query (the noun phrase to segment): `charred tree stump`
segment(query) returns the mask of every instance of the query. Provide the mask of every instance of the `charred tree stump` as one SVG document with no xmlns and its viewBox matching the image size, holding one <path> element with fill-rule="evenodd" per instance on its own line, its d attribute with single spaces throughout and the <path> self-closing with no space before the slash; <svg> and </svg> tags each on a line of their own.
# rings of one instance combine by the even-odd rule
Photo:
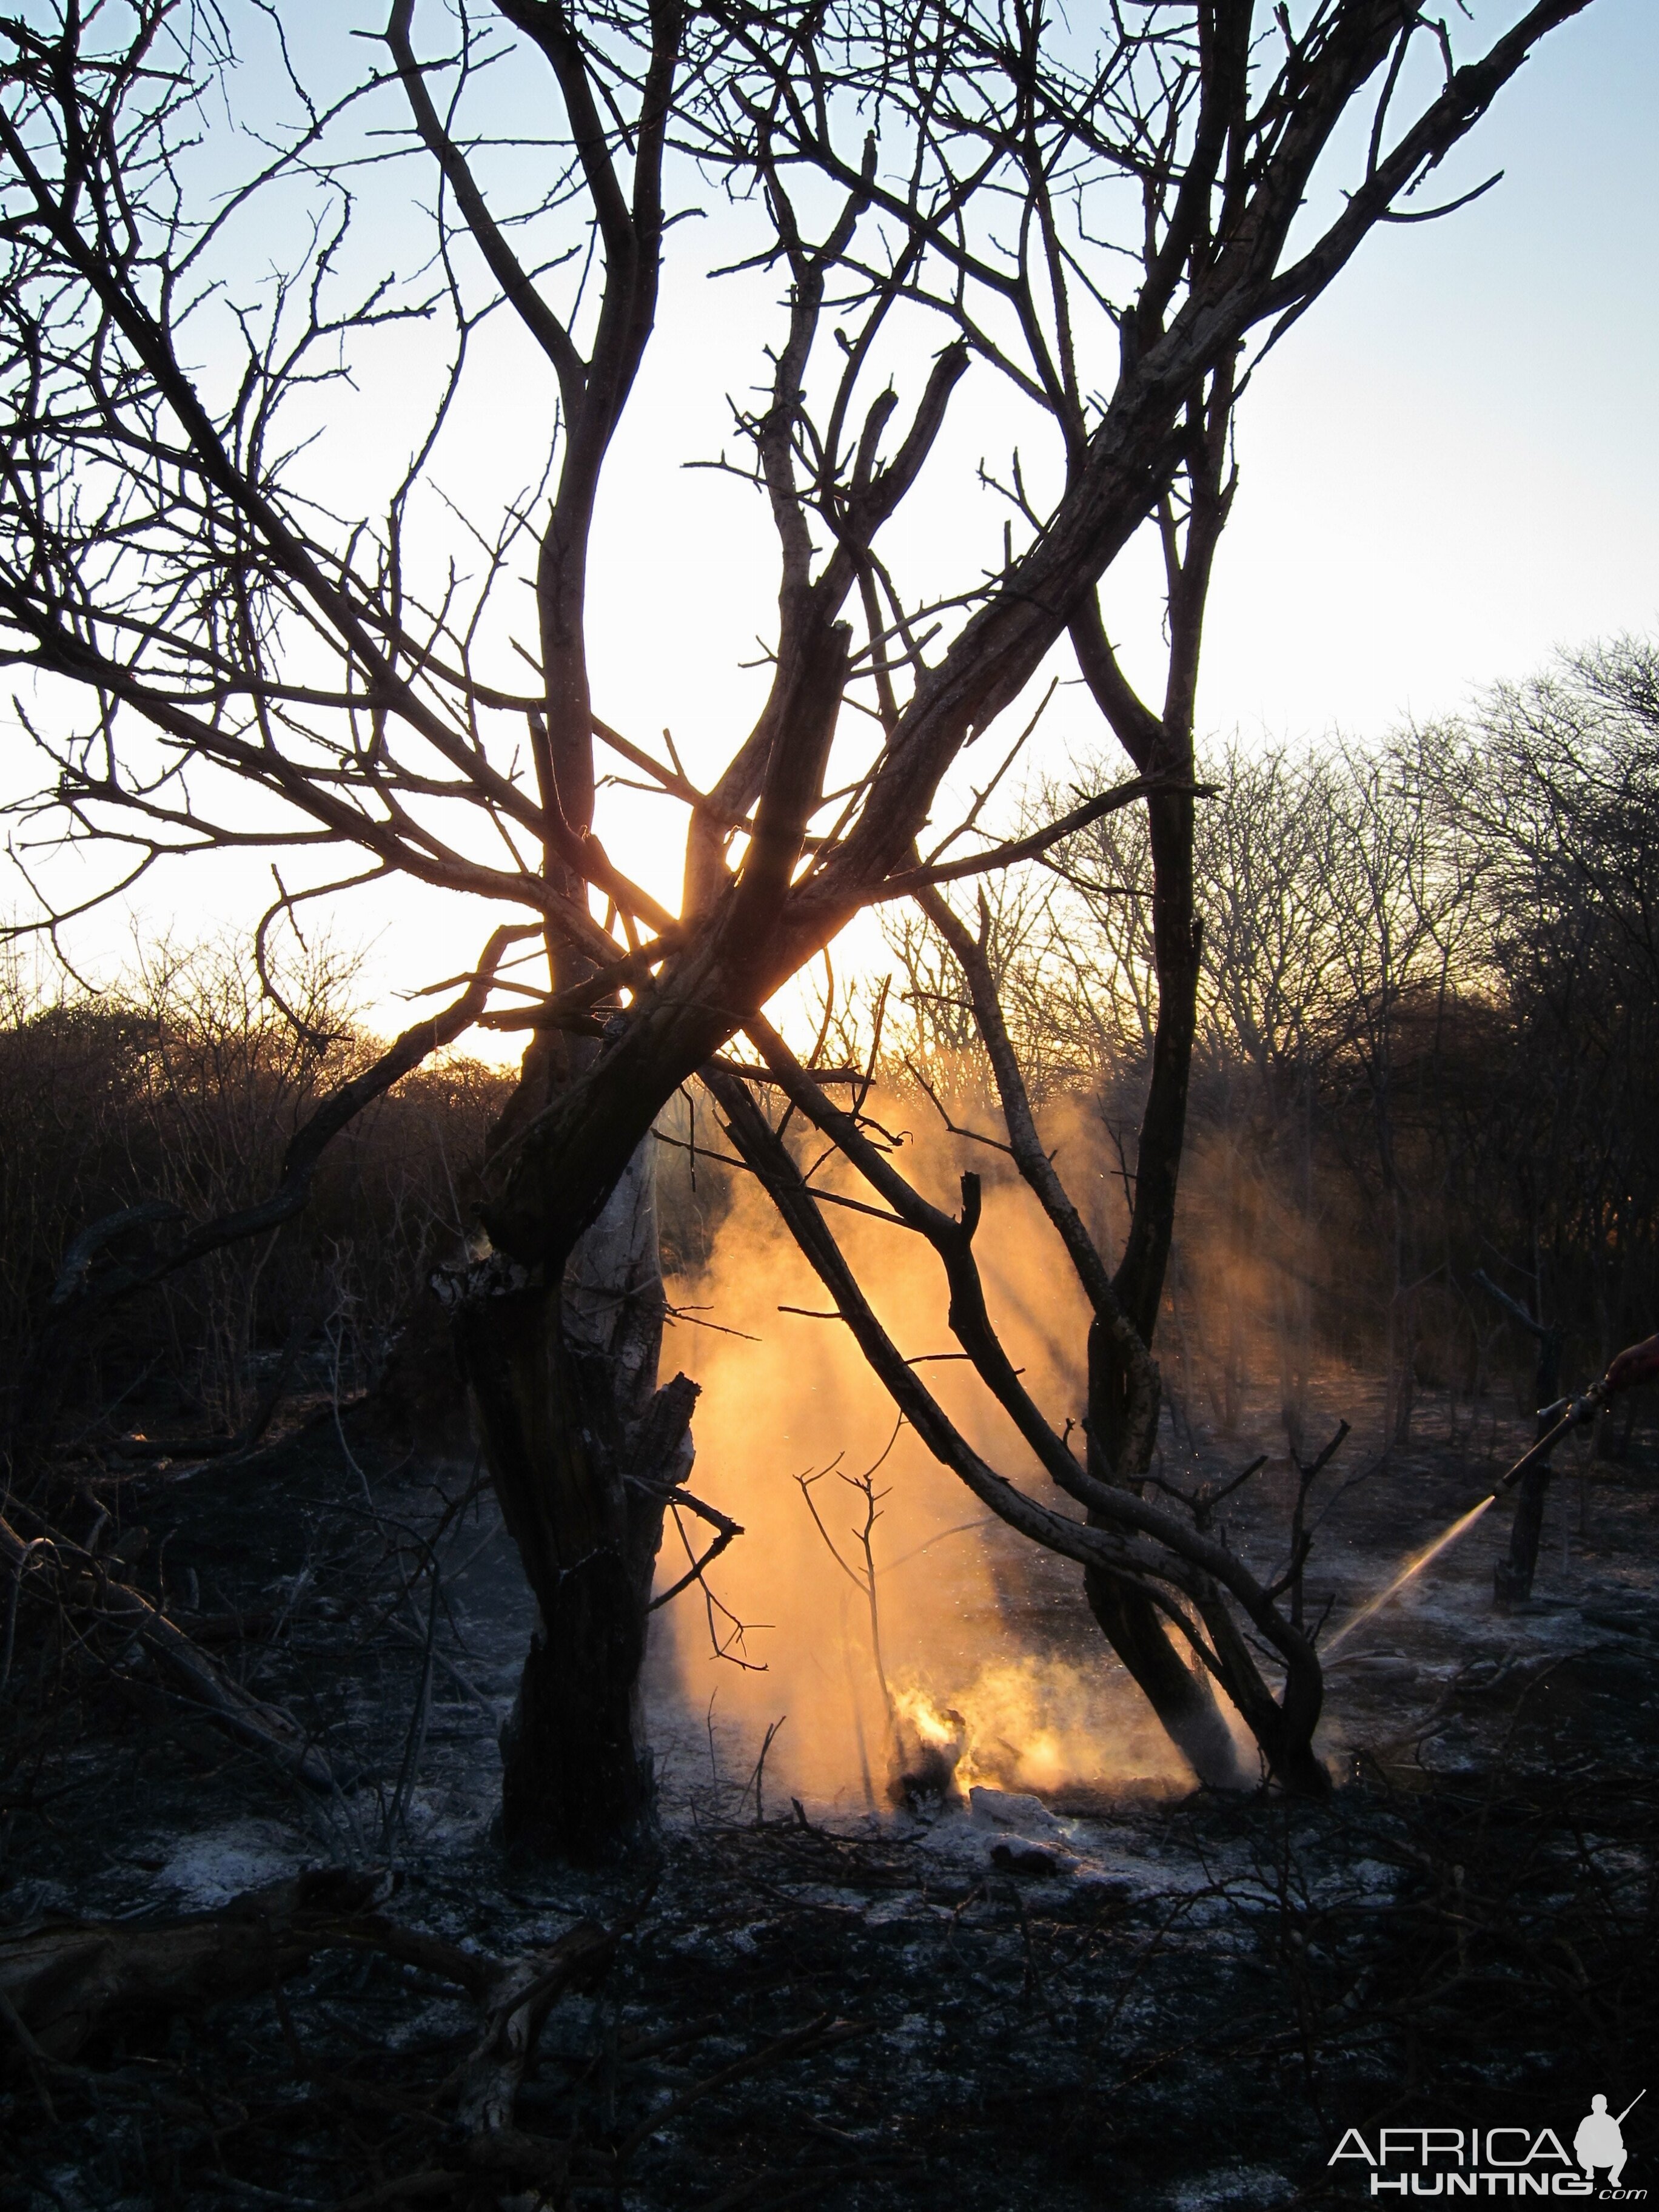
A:
<svg viewBox="0 0 1659 2212">
<path fill-rule="evenodd" d="M 1545 1500 L 1551 1474 L 1547 1465 L 1530 1469 L 1519 1484 L 1508 1553 L 1493 1565 L 1494 1598 L 1500 1607 L 1523 1602 L 1531 1596 L 1541 1541 Z"/>
<path fill-rule="evenodd" d="M 1508 1553 L 1493 1565 L 1494 1601 L 1500 1608 L 1526 1601 L 1531 1596 L 1541 1543 L 1544 1506 L 1551 1471 L 1547 1462 L 1528 1471 L 1519 1484 Z M 1535 1434 L 1541 1437 L 1553 1424 L 1553 1406 L 1559 1396 L 1563 1333 L 1558 1325 L 1546 1325 L 1480 1271 L 1473 1277 L 1537 1343 L 1534 1395 L 1538 1411 Z"/>
</svg>

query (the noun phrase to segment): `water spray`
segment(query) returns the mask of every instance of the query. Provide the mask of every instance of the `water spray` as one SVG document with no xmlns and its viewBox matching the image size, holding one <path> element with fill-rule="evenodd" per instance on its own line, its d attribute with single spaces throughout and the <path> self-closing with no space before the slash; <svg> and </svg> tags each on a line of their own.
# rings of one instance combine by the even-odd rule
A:
<svg viewBox="0 0 1659 2212">
<path fill-rule="evenodd" d="M 1618 1353 L 1601 1379 L 1575 1398 L 1563 1399 L 1540 1411 L 1539 1420 L 1549 1424 L 1531 1448 L 1508 1469 L 1488 1494 L 1457 1518 L 1431 1544 L 1412 1557 L 1396 1577 L 1345 1624 L 1325 1647 L 1326 1658 L 1480 1520 L 1492 1504 L 1529 1472 L 1545 1463 L 1558 1443 L 1571 1431 L 1592 1422 L 1615 1396 L 1637 1384 L 1659 1378 L 1659 1334 Z"/>
</svg>

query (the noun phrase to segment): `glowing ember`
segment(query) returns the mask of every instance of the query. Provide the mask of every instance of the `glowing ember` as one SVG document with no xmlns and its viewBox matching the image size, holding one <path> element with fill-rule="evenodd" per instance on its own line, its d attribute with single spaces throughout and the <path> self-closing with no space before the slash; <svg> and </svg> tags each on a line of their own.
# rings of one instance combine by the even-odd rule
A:
<svg viewBox="0 0 1659 2212">
<path fill-rule="evenodd" d="M 909 1722 L 923 1744 L 941 1748 L 960 1741 L 963 1733 L 961 1717 L 938 1705 L 924 1690 L 912 1686 L 895 1692 L 894 1705 L 901 1719 Z"/>
<path fill-rule="evenodd" d="M 914 1770 L 941 1795 L 964 1795 L 975 1785 L 1048 1795 L 1075 1784 L 1102 1789 L 1131 1776 L 1140 1787 L 1153 1780 L 1178 1787 L 1182 1778 L 1146 1718 L 1101 1708 L 1094 1672 L 1028 1655 L 1020 1659 L 989 1662 L 942 1698 L 914 1680 L 894 1689 L 893 1711 L 900 1764 L 906 1777 Z M 942 1789 L 937 1777 L 942 1763 L 948 1778 Z"/>
</svg>

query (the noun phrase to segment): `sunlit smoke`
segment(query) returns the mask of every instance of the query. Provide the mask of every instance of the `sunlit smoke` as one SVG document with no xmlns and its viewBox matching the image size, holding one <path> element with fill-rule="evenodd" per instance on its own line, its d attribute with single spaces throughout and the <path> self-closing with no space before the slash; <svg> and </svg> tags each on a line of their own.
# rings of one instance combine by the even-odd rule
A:
<svg viewBox="0 0 1659 2212">
<path fill-rule="evenodd" d="M 741 1521 L 748 1533 L 724 1555 L 710 1576 L 719 1598 L 748 1628 L 736 1651 L 751 1670 L 717 1659 L 699 1592 L 691 1590 L 657 1617 L 679 1711 L 663 1712 L 655 1732 L 696 1771 L 741 1784 L 768 1725 L 787 1714 L 766 1760 L 766 1795 L 847 1811 L 886 1811 L 919 1765 L 927 1791 L 947 1796 L 979 1784 L 1020 1790 L 1187 1789 L 1190 1773 L 1075 1600 L 1076 1573 L 1002 1529 L 905 1428 L 893 1441 L 895 1410 L 842 1324 L 778 1309 L 822 1312 L 828 1302 L 760 1192 L 741 1178 L 706 1267 L 669 1285 L 685 1317 L 670 1333 L 663 1364 L 681 1366 L 700 1382 L 693 1489 Z M 1051 1231 L 1022 1188 L 981 1150 L 967 1162 L 987 1170 L 984 1218 L 975 1241 L 990 1303 L 1011 1357 L 1057 1426 L 1082 1414 L 1087 1310 Z M 922 1240 L 840 1210 L 831 1219 L 877 1311 L 974 1446 L 1010 1478 L 1054 1495 L 1024 1443 L 956 1355 L 937 1259 Z M 932 1108 L 892 1097 L 871 1103 L 886 1127 L 908 1136 L 901 1162 L 930 1199 L 954 1204 L 962 1156 L 926 1126 Z M 873 1647 L 860 1538 L 868 1501 L 843 1478 L 873 1469 L 881 1505 L 873 1533 L 885 1690 Z M 1100 1184 L 1104 1164 L 1084 1158 L 1081 1115 L 1061 1154 L 1078 1185 Z M 685 1547 L 670 1523 L 662 1558 L 663 1583 L 685 1571 Z M 820 1533 L 796 1485 L 805 1474 L 825 1529 Z"/>
<path fill-rule="evenodd" d="M 1452 1523 L 1426 1548 L 1412 1558 L 1396 1578 L 1370 1601 L 1339 1630 L 1325 1647 L 1324 1655 L 1327 1658 L 1360 1627 L 1384 1607 L 1391 1599 L 1479 1521 L 1495 1500 L 1495 1492 L 1483 1499 Z"/>
</svg>

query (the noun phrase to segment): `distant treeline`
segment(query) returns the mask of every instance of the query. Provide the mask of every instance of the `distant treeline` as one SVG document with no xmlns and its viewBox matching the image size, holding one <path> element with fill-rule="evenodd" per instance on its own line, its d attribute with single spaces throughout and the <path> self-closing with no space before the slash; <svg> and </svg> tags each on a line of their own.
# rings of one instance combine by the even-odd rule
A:
<svg viewBox="0 0 1659 2212">
<path fill-rule="evenodd" d="M 65 1254 L 88 1225 L 160 1200 L 192 1224 L 259 1202 L 276 1188 L 288 1143 L 320 1099 L 384 1048 L 361 1023 L 354 967 L 323 950 L 278 980 L 282 1006 L 266 993 L 246 950 L 224 941 L 186 949 L 145 948 L 124 981 L 96 994 L 61 981 L 44 988 L 21 959 L 0 971 L 0 1431 L 30 1370 Z M 287 1355 L 286 1395 L 356 1396 L 382 1377 L 433 1267 L 461 1255 L 488 1130 L 508 1101 L 516 1077 L 460 1053 L 424 1066 L 351 1122 L 324 1153 L 306 1212 L 278 1234 L 228 1246 L 112 1308 L 94 1323 L 46 1340 L 51 1358 L 70 1358 L 58 1431 L 97 1446 L 113 1437 L 233 1434 L 243 1430 Z M 665 1261 L 672 1270 L 706 1261 L 728 1194 L 720 1170 L 687 1151 L 693 1127 L 684 1099 L 666 1115 L 657 1173 Z M 432 1307 L 394 1381 L 431 1387 L 434 1407 L 455 1394 L 421 1364 L 447 1365 L 445 1339 Z M 103 1249 L 99 1264 L 133 1259 L 177 1233 L 170 1222 L 137 1224 Z M 715 1133 L 705 1115 L 696 1127 L 705 1150 Z"/>
<path fill-rule="evenodd" d="M 70 990 L 44 994 L 15 968 L 0 1008 L 0 1328 L 8 1391 L 26 1371 L 65 1251 L 88 1224 L 159 1199 L 196 1223 L 260 1200 L 275 1189 L 288 1139 L 319 1098 L 372 1057 L 376 1046 L 351 1016 L 353 973 L 324 954 L 285 985 L 297 1022 L 264 997 L 251 963 L 231 948 L 209 945 L 179 955 L 152 948 L 124 984 L 97 995 Z M 459 1058 L 420 1070 L 353 1122 L 326 1152 L 306 1212 L 279 1234 L 229 1246 L 112 1310 L 93 1330 L 71 1335 L 77 1370 L 65 1402 L 102 1413 L 96 1429 L 239 1431 L 299 1323 L 297 1382 L 357 1392 L 377 1373 L 426 1266 L 453 1255 L 463 1215 L 466 1176 L 512 1085 L 503 1073 Z M 167 1224 L 135 1228 L 106 1255 L 118 1259 L 169 1231 Z"/>
<path fill-rule="evenodd" d="M 1535 1346 L 1477 1278 L 1484 1275 L 1562 1339 L 1564 1385 L 1599 1372 L 1610 1352 L 1659 1325 L 1659 653 L 1624 640 L 1492 696 L 1477 714 L 1371 746 L 1225 750 L 1205 771 L 1217 789 L 1197 810 L 1203 969 L 1181 1222 L 1159 1352 L 1196 1412 L 1230 1428 L 1249 1382 L 1276 1382 L 1293 1432 L 1320 1365 L 1338 1360 L 1386 1378 L 1391 1432 L 1407 1437 L 1420 1389 L 1450 1390 L 1454 1422 L 1497 1379 L 1526 1398 Z M 64 1250 L 89 1221 L 157 1197 L 197 1220 L 268 1194 L 296 1122 L 375 1048 L 353 1017 L 353 974 L 324 956 L 288 984 L 296 1026 L 231 951 L 149 952 L 125 987 L 96 997 L 0 979 L 0 1335 L 8 1389 L 26 1366 Z M 275 1238 L 228 1249 L 123 1309 L 88 1340 L 73 1399 L 122 1430 L 181 1421 L 237 1429 L 299 1322 L 308 1373 L 351 1395 L 375 1379 L 428 1267 L 458 1249 L 474 1167 L 512 1085 L 509 1073 L 456 1057 L 415 1074 L 336 1140 L 305 1217 Z M 987 884 L 988 937 L 1015 1039 L 1045 1115 L 1097 1152 L 1086 1182 L 1104 1232 L 1120 1225 L 1153 1026 L 1145 830 L 1129 811 L 1105 817 L 1038 866 Z M 900 921 L 880 1060 L 888 1085 L 972 1091 L 977 1046 L 957 977 L 929 931 Z M 730 1196 L 713 1117 L 682 1099 L 663 1121 L 658 1202 L 670 1272 L 705 1262 Z M 1043 819 L 1122 774 L 1105 751 L 1030 804 Z M 869 1000 L 831 1030 L 829 1056 L 868 1054 Z"/>
<path fill-rule="evenodd" d="M 1495 691 L 1477 713 L 1371 746 L 1225 750 L 1206 770 L 1219 790 L 1197 810 L 1203 964 L 1181 1231 L 1162 1347 L 1229 1425 L 1246 1375 L 1273 1364 L 1293 1423 L 1316 1363 L 1339 1358 L 1387 1376 L 1392 1432 L 1407 1437 L 1419 1389 L 1438 1387 L 1468 1401 L 1497 1373 L 1531 1387 L 1533 1342 L 1476 1279 L 1483 1274 L 1564 1338 L 1564 1384 L 1598 1374 L 1610 1352 L 1659 1324 L 1659 653 L 1628 639 L 1562 661 L 1544 678 Z M 1102 1137 L 1108 1176 L 1133 1175 L 1133 1130 L 1152 1037 L 1147 850 L 1138 815 L 1111 815 L 1055 855 L 1057 866 L 1006 881 L 989 908 L 990 935 L 1021 1052 L 1041 1094 L 1087 1102 Z M 948 963 L 924 930 L 899 926 L 893 940 L 908 975 L 906 1057 L 972 1055 L 972 1030 Z M 1044 818 L 1123 773 L 1103 755 L 1040 797 Z"/>
</svg>

